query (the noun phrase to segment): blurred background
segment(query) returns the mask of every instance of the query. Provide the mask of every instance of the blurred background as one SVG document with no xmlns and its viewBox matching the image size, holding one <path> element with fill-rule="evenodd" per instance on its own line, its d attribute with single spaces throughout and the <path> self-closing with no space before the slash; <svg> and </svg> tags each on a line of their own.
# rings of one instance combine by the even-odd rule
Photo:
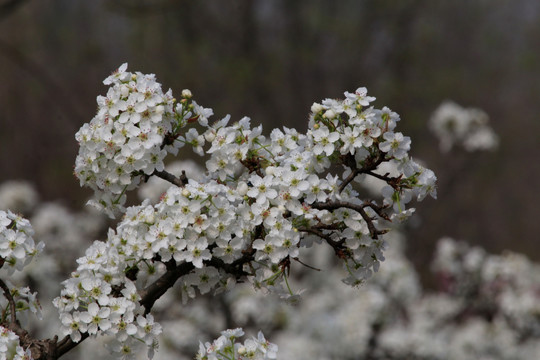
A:
<svg viewBox="0 0 540 360">
<path fill-rule="evenodd" d="M 432 0 L 373 1 L 275 0 L 193 1 L 171 0 L 0 0 L 0 183 L 14 178 L 34 182 L 43 200 L 57 200 L 74 209 L 81 209 L 90 193 L 71 174 L 78 148 L 73 136 L 82 124 L 91 120 L 96 110 L 96 96 L 107 92 L 102 80 L 125 61 L 131 70 L 157 74 L 158 81 L 178 95 L 183 88 L 191 89 L 198 103 L 213 108 L 217 120 L 230 112 L 235 120 L 248 115 L 254 124 L 263 123 L 267 135 L 272 128 L 284 126 L 305 130 L 311 103 L 330 97 L 341 97 L 344 93 L 366 85 L 378 108 L 387 106 L 401 115 L 400 131 L 412 138 L 412 156 L 425 162 L 439 177 L 439 198 L 418 204 L 416 225 L 408 229 L 408 252 L 421 274 L 426 269 L 438 238 L 447 235 L 476 244 L 496 253 L 508 248 L 540 261 L 538 212 L 540 167 L 540 3 L 536 0 L 456 0 L 452 1 Z M 497 151 L 470 154 L 462 150 L 440 153 L 437 140 L 426 126 L 434 110 L 447 98 L 467 107 L 479 107 L 489 114 L 491 125 L 501 138 Z"/>
</svg>

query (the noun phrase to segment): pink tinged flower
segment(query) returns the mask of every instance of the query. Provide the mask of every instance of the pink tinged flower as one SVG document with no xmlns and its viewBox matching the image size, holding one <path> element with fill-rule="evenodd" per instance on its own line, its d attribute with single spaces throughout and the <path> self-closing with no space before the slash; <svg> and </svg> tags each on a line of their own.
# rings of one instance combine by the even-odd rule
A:
<svg viewBox="0 0 540 360">
<path fill-rule="evenodd" d="M 126 72 L 128 64 L 124 63 L 108 77 L 103 81 L 103 84 L 108 85 L 109 85 L 115 82 L 124 81 L 132 74 Z"/>
<path fill-rule="evenodd" d="M 363 106 L 368 106 L 370 102 L 374 101 L 376 97 L 367 96 L 367 89 L 364 87 L 360 87 L 353 93 L 346 92 L 344 93 L 346 97 L 346 98 L 356 102 L 360 105 Z"/>
</svg>

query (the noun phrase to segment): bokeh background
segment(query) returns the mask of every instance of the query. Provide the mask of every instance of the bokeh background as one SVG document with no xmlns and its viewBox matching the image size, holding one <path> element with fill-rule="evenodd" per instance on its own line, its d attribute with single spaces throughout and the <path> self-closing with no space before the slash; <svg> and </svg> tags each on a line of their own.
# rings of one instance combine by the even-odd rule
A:
<svg viewBox="0 0 540 360">
<path fill-rule="evenodd" d="M 264 125 L 267 135 L 273 127 L 284 126 L 305 130 L 310 104 L 327 97 L 341 97 L 343 92 L 366 86 L 377 107 L 388 106 L 401 115 L 400 130 L 413 139 L 412 156 L 424 161 L 439 176 L 439 198 L 419 204 L 416 225 L 408 229 L 408 251 L 421 273 L 426 270 L 437 239 L 446 235 L 481 245 L 495 253 L 510 249 L 540 261 L 538 215 L 540 167 L 540 1 L 534 0 L 400 0 L 358 0 L 336 1 L 314 0 L 244 0 L 224 1 L 158 0 L 0 0 L 0 182 L 11 179 L 26 179 L 36 184 L 43 200 L 57 200 L 80 210 L 89 194 L 71 174 L 78 148 L 73 134 L 94 116 L 97 95 L 107 92 L 101 80 L 125 61 L 131 70 L 157 74 L 158 81 L 178 95 L 183 88 L 190 88 L 199 104 L 214 108 L 215 119 L 230 113 L 235 120 L 245 115 Z M 438 143 L 426 125 L 432 112 L 446 99 L 485 110 L 490 117 L 491 125 L 500 137 L 500 148 L 490 153 L 439 152 Z"/>
</svg>

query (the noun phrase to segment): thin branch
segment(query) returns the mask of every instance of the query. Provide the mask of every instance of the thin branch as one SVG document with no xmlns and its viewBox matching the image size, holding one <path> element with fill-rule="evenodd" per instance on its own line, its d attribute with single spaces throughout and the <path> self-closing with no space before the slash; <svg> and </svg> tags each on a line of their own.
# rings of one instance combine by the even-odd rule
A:
<svg viewBox="0 0 540 360">
<path fill-rule="evenodd" d="M 16 305 L 14 300 L 8 287 L 1 278 L 0 280 L 0 287 L 3 291 L 6 298 L 9 304 L 10 308 L 11 315 L 10 328 L 15 326 L 17 324 L 16 313 Z"/>
<path fill-rule="evenodd" d="M 319 237 L 323 239 L 333 248 L 335 253 L 337 254 L 341 254 L 343 250 L 342 244 L 343 243 L 334 241 L 330 236 L 330 235 L 325 234 L 317 229 L 313 228 L 303 227 L 298 227 L 297 230 L 301 232 L 305 232 L 310 233 Z"/>
<path fill-rule="evenodd" d="M 187 262 L 177 265 L 172 260 L 166 263 L 167 269 L 166 273 L 153 283 L 138 294 L 141 296 L 140 304 L 145 308 L 145 314 L 149 313 L 155 303 L 161 296 L 165 294 L 168 289 L 174 286 L 175 282 L 181 277 L 190 273 L 195 268 L 193 264 Z"/>
<path fill-rule="evenodd" d="M 64 337 L 58 344 L 57 342 L 56 350 L 52 356 L 50 356 L 50 360 L 55 360 L 59 358 L 77 346 L 90 336 L 89 335 L 88 333 L 82 333 L 81 338 L 79 342 L 75 342 L 68 336 Z"/>
<path fill-rule="evenodd" d="M 361 174 L 361 169 L 354 169 L 349 175 L 341 184 L 338 189 L 339 194 L 340 193 L 344 190 L 346 186 L 354 180 L 354 178 L 360 174 Z"/>
<path fill-rule="evenodd" d="M 316 268 L 303 262 L 297 257 L 293 258 L 292 259 L 309 268 L 316 271 L 321 271 L 321 269 Z"/>
<path fill-rule="evenodd" d="M 184 187 L 188 182 L 188 180 L 186 174 L 184 170 L 182 170 L 182 173 L 179 178 L 170 173 L 164 170 L 162 171 L 155 170 L 152 174 L 175 185 L 179 187 Z"/>
<path fill-rule="evenodd" d="M 365 208 L 360 207 L 357 211 L 361 214 L 362 218 L 366 221 L 372 239 L 377 240 L 378 238 L 378 231 L 375 227 L 372 220 L 367 214 L 364 209 Z"/>
<path fill-rule="evenodd" d="M 385 159 L 385 155 L 380 149 L 375 157 L 368 157 L 365 161 L 364 165 L 359 169 L 353 155 L 349 154 L 342 158 L 342 163 L 347 166 L 351 168 L 352 172 L 341 184 L 338 189 L 340 194 L 344 190 L 347 185 L 353 181 L 355 177 L 361 174 L 366 173 L 370 173 L 378 167 Z"/>
<path fill-rule="evenodd" d="M 386 220 L 390 221 L 389 217 L 381 211 L 384 207 L 377 206 L 377 205 L 369 202 L 365 202 L 362 204 L 354 204 L 349 202 L 343 201 L 331 201 L 333 202 L 320 203 L 316 202 L 311 205 L 312 208 L 323 210 L 334 210 L 342 208 L 348 208 L 357 211 L 362 217 L 365 222 L 366 222 L 372 239 L 378 239 L 378 235 L 386 233 L 382 231 L 376 229 L 373 223 L 373 219 L 366 213 L 365 208 L 368 207 L 372 208 L 377 214 L 377 215 Z"/>
</svg>

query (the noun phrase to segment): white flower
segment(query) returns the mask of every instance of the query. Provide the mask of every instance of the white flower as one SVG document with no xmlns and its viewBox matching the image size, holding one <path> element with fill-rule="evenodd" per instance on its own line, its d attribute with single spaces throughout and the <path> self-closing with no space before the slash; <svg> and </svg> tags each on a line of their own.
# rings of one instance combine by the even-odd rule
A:
<svg viewBox="0 0 540 360">
<path fill-rule="evenodd" d="M 249 196 L 256 199 L 257 204 L 264 204 L 267 199 L 275 199 L 277 195 L 277 191 L 273 187 L 273 183 L 274 177 L 270 175 L 262 178 L 258 175 L 253 175 L 249 178 L 252 185 L 246 194 Z"/>
<path fill-rule="evenodd" d="M 367 89 L 364 87 L 360 87 L 353 93 L 346 92 L 344 93 L 347 99 L 348 100 L 357 103 L 362 106 L 368 106 L 370 102 L 374 101 L 376 97 L 367 96 Z"/>
<path fill-rule="evenodd" d="M 63 331 L 64 335 L 69 335 L 74 342 L 79 342 L 81 338 L 81 332 L 86 332 L 87 326 L 83 321 L 82 323 L 79 316 L 79 312 L 74 312 L 72 313 L 61 313 L 60 319 L 63 325 Z"/>
<path fill-rule="evenodd" d="M 188 262 L 192 262 L 196 268 L 203 268 L 203 260 L 209 260 L 211 257 L 210 251 L 207 249 L 208 243 L 206 237 L 199 237 L 193 241 L 193 240 L 188 243 L 186 251 L 184 251 L 182 256 L 183 260 Z"/>
<path fill-rule="evenodd" d="M 340 150 L 341 154 L 349 153 L 354 155 L 356 149 L 362 146 L 363 144 L 362 138 L 360 136 L 360 131 L 358 127 L 350 128 L 351 127 L 346 127 L 341 135 L 341 141 L 344 143 Z"/>
<path fill-rule="evenodd" d="M 384 152 L 388 153 L 389 156 L 393 156 L 397 159 L 401 159 L 405 157 L 410 148 L 410 138 L 405 136 L 401 133 L 387 132 L 383 134 L 383 139 L 387 140 L 379 144 L 379 149 Z"/>
<path fill-rule="evenodd" d="M 87 326 L 87 332 L 92 335 L 97 333 L 99 329 L 100 330 L 104 331 L 109 329 L 111 327 L 111 323 L 108 318 L 110 313 L 110 308 L 106 307 L 101 307 L 96 303 L 90 303 L 88 306 L 88 311 L 80 313 L 79 317 L 82 322 Z"/>
<path fill-rule="evenodd" d="M 138 328 L 138 336 L 143 339 L 147 345 L 152 345 L 157 335 L 161 334 L 162 328 L 160 324 L 155 322 L 152 314 L 148 314 L 144 316 L 139 315 L 136 320 Z"/>
<path fill-rule="evenodd" d="M 326 126 L 320 126 L 319 128 L 313 131 L 313 136 L 315 145 L 313 148 L 313 153 L 317 155 L 324 153 L 329 157 L 334 151 L 334 144 L 340 137 L 339 133 L 335 132 L 330 132 Z"/>
</svg>

